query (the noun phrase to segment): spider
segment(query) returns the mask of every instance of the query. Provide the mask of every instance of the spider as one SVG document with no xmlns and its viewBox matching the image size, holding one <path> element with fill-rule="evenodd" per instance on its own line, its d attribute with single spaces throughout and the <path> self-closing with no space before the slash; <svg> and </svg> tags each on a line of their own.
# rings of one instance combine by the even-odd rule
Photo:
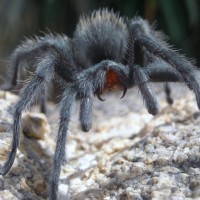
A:
<svg viewBox="0 0 200 200">
<path fill-rule="evenodd" d="M 53 79 L 58 81 L 64 89 L 61 102 L 60 115 L 60 121 L 57 139 L 57 142 L 49 186 L 49 199 L 53 200 L 57 199 L 59 177 L 65 154 L 65 147 L 71 114 L 73 106 L 76 100 L 80 100 L 80 122 L 83 131 L 89 131 L 92 125 L 92 108 L 93 96 L 96 96 L 103 101 L 101 95 L 104 90 L 110 88 L 117 87 L 123 91 L 122 97 L 124 97 L 128 88 L 137 86 L 142 96 L 147 109 L 150 114 L 155 115 L 159 112 L 159 106 L 155 95 L 150 86 L 149 82 L 183 82 L 195 93 L 198 107 L 200 108 L 200 86 L 196 74 L 196 69 L 193 64 L 176 51 L 171 49 L 160 32 L 156 31 L 147 21 L 138 16 L 130 19 L 121 16 L 113 11 L 104 8 L 92 12 L 91 14 L 81 17 L 77 25 L 72 39 L 64 35 L 52 34 L 50 33 L 43 36 L 25 40 L 11 55 L 11 64 L 14 71 L 11 84 L 10 89 L 16 85 L 18 75 L 19 67 L 25 64 L 33 63 L 35 67 L 35 72 L 30 80 L 21 91 L 19 100 L 14 114 L 12 147 L 4 166 L 0 168 L 0 174 L 4 175 L 8 173 L 12 166 L 15 158 L 20 139 L 21 121 L 22 113 L 27 107 L 31 106 L 34 100 L 44 94 L 48 85 Z M 168 96 L 168 102 L 172 102 L 168 85 L 166 85 L 166 92 Z"/>
</svg>

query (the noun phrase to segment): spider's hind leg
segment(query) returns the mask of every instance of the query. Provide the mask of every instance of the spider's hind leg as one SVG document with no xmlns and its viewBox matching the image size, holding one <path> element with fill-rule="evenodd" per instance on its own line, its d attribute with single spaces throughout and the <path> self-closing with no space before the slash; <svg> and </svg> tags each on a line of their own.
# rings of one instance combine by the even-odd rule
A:
<svg viewBox="0 0 200 200">
<path fill-rule="evenodd" d="M 10 62 L 8 72 L 8 80 L 11 79 L 9 83 L 7 82 L 0 86 L 0 89 L 5 91 L 9 91 L 13 90 L 16 86 L 22 70 L 26 65 L 28 67 L 33 66 L 34 68 L 35 64 L 37 66 L 38 61 L 40 57 L 44 57 L 48 55 L 51 55 L 54 50 L 56 49 L 56 45 L 59 46 L 59 43 L 64 43 L 64 39 L 60 36 L 54 36 L 50 34 L 48 35 L 43 36 L 45 37 L 37 37 L 33 39 L 28 39 L 26 40 L 14 50 L 10 57 Z M 41 93 L 41 106 L 40 108 L 42 113 L 46 113 L 46 96 L 45 91 Z"/>
<path fill-rule="evenodd" d="M 48 49 L 48 44 L 43 42 L 38 39 L 34 39 L 36 40 L 28 40 L 25 42 L 15 50 L 12 54 L 10 58 L 10 70 L 9 74 L 11 74 L 11 79 L 10 83 L 6 83 L 1 86 L 0 88 L 5 91 L 10 91 L 14 89 L 17 85 L 17 84 L 21 70 L 21 64 L 22 66 L 27 65 L 32 65 L 37 62 L 39 56 L 41 56 L 40 54 Z M 46 96 L 45 92 L 46 91 L 42 92 L 40 96 L 41 98 L 41 105 L 40 109 L 42 113 L 46 114 Z"/>
<path fill-rule="evenodd" d="M 20 140 L 21 122 L 22 113 L 33 101 L 39 94 L 44 87 L 44 78 L 39 76 L 35 76 L 28 84 L 24 89 L 20 96 L 20 99 L 16 106 L 16 109 L 14 115 L 14 122 L 12 128 L 13 132 L 13 136 L 12 141 L 11 151 L 8 156 L 7 160 L 3 166 L 4 167 L 0 168 L 0 174 L 4 175 L 8 173 L 8 172 L 12 166 L 16 155 L 17 149 L 19 145 Z"/>
<path fill-rule="evenodd" d="M 63 62 L 65 62 L 61 59 L 61 55 L 58 50 L 57 52 L 52 52 L 51 55 L 45 57 L 39 61 L 36 67 L 36 71 L 34 76 L 28 83 L 25 87 L 20 94 L 18 104 L 17 102 L 16 108 L 13 119 L 14 119 L 13 125 L 12 127 L 13 133 L 13 137 L 11 151 L 6 162 L 2 168 L 0 168 L 0 174 L 6 174 L 10 169 L 11 168 L 14 161 L 18 145 L 19 145 L 20 138 L 21 120 L 22 112 L 33 103 L 33 101 L 43 93 L 46 91 L 47 82 L 51 82 L 54 77 L 55 73 L 55 71 L 59 71 L 59 69 L 62 69 L 65 65 L 66 69 L 65 67 L 66 74 L 70 74 L 70 72 Z M 61 77 L 67 81 L 68 77 L 66 76 Z M 69 82 L 70 82 L 72 78 L 70 75 L 69 80 Z"/>
<path fill-rule="evenodd" d="M 47 48 L 51 46 L 46 42 L 42 41 L 45 39 L 35 38 L 37 39 L 28 39 L 16 48 L 12 54 L 11 53 L 9 67 L 10 67 L 9 72 L 8 78 L 11 78 L 11 82 L 6 84 L 2 87 L 2 90 L 9 91 L 13 89 L 17 85 L 17 81 L 19 78 L 21 70 L 22 67 L 28 65 L 26 66 L 34 65 L 37 61 L 37 60 L 41 55 L 43 53 L 49 49 Z"/>
</svg>

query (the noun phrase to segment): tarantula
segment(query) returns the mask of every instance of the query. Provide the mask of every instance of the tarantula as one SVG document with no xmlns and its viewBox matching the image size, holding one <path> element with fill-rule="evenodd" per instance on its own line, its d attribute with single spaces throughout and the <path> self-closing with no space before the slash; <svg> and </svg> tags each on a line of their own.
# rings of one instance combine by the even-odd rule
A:
<svg viewBox="0 0 200 200">
<path fill-rule="evenodd" d="M 83 131 L 89 131 L 92 125 L 92 106 L 93 96 L 95 95 L 102 101 L 101 95 L 104 90 L 108 88 L 112 88 L 116 86 L 124 91 L 122 96 L 124 98 L 127 88 L 137 86 L 142 95 L 147 109 L 150 114 L 155 115 L 160 111 L 156 97 L 148 82 L 184 82 L 195 93 L 198 107 L 200 108 L 200 86 L 196 76 L 196 70 L 192 63 L 185 59 L 182 55 L 171 49 L 165 41 L 160 33 L 150 26 L 148 22 L 139 17 L 128 19 L 106 9 L 101 9 L 93 12 L 88 16 L 81 17 L 75 31 L 72 39 L 64 35 L 58 35 L 48 34 L 42 37 L 27 40 L 14 51 L 11 57 L 11 64 L 14 71 L 10 89 L 16 85 L 17 78 L 20 65 L 25 64 L 34 63 L 36 69 L 34 75 L 21 92 L 14 115 L 12 148 L 5 164 L 0 170 L 0 174 L 4 175 L 8 173 L 13 164 L 20 139 L 21 121 L 22 112 L 42 93 L 44 94 L 49 82 L 54 79 L 58 81 L 64 88 L 61 104 L 60 113 L 60 122 L 54 159 L 52 172 L 50 177 L 49 194 L 49 199 L 55 200 L 57 196 L 59 177 L 65 153 L 65 146 L 72 108 L 76 100 L 80 100 L 80 120 Z M 168 96 L 168 101 L 171 101 L 169 94 L 169 89 L 166 85 L 166 92 Z"/>
</svg>

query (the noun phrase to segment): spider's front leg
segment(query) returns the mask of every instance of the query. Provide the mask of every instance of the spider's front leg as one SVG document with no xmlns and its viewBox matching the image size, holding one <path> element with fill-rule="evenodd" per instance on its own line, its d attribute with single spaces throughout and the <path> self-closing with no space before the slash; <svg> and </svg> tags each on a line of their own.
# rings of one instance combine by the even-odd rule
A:
<svg viewBox="0 0 200 200">
<path fill-rule="evenodd" d="M 165 61 L 166 62 L 176 70 L 180 75 L 182 80 L 179 81 L 184 82 L 185 82 L 188 87 L 192 90 L 193 90 L 196 96 L 197 104 L 200 110 L 200 86 L 197 75 L 195 67 L 193 66 L 191 62 L 190 62 L 178 53 L 170 48 L 167 46 L 169 46 L 166 42 L 162 40 L 162 38 L 159 33 L 153 30 L 146 21 L 140 18 L 133 19 L 130 28 L 130 33 L 132 37 L 136 44 L 138 44 L 141 48 L 145 48 L 146 49 L 155 56 Z"/>
<path fill-rule="evenodd" d="M 127 60 L 126 58 L 127 63 L 129 66 L 130 70 L 130 74 L 129 76 L 131 85 L 137 85 L 142 95 L 148 111 L 149 113 L 150 114 L 155 115 L 159 113 L 159 106 L 156 97 L 149 84 L 148 85 L 149 79 L 148 74 L 145 70 L 144 61 L 143 51 L 141 47 L 139 45 L 135 44 L 134 37 L 133 39 L 131 34 L 130 34 L 128 42 L 128 45 L 127 50 L 128 48 L 127 55 Z"/>
<path fill-rule="evenodd" d="M 49 194 L 49 199 L 51 200 L 55 200 L 57 199 L 58 187 L 59 178 L 61 169 L 61 165 L 63 164 L 65 153 L 65 147 L 67 136 L 68 130 L 71 114 L 73 103 L 75 102 L 76 92 L 73 88 L 67 88 L 63 94 L 63 98 L 61 103 L 60 116 L 60 121 L 59 130 L 57 138 L 56 149 L 54 157 L 54 159 L 52 171 L 50 179 Z"/>
</svg>

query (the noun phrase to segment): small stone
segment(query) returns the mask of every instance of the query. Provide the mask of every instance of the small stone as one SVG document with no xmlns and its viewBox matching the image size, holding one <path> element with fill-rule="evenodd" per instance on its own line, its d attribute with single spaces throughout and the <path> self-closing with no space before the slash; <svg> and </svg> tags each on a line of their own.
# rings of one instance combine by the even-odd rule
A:
<svg viewBox="0 0 200 200">
<path fill-rule="evenodd" d="M 22 193 L 18 193 L 17 197 L 18 195 L 18 199 L 24 199 L 24 195 Z"/>
<path fill-rule="evenodd" d="M 5 145 L 0 143 L 0 161 L 5 161 L 7 157 L 9 150 L 9 146 L 5 146 Z"/>
<path fill-rule="evenodd" d="M 31 191 L 31 188 L 27 185 L 26 180 L 27 179 L 23 178 L 21 180 L 21 186 L 24 190 L 29 191 Z"/>
<path fill-rule="evenodd" d="M 18 182 L 15 186 L 16 190 L 20 190 L 21 188 L 21 186 Z"/>
<path fill-rule="evenodd" d="M 62 195 L 63 199 L 65 199 L 67 195 L 68 191 L 68 185 L 64 184 L 59 184 L 58 192 L 59 194 L 59 198 L 60 200 Z"/>
<path fill-rule="evenodd" d="M 42 179 L 35 181 L 33 187 L 34 185 L 34 189 L 37 194 L 42 194 L 46 189 L 46 185 Z"/>
<path fill-rule="evenodd" d="M 23 130 L 24 135 L 25 135 L 30 138 L 41 139 L 43 140 L 45 136 L 45 135 L 50 133 L 50 126 L 45 115 L 41 113 L 29 113 L 31 112 L 24 114 L 22 122 Z"/>
</svg>

